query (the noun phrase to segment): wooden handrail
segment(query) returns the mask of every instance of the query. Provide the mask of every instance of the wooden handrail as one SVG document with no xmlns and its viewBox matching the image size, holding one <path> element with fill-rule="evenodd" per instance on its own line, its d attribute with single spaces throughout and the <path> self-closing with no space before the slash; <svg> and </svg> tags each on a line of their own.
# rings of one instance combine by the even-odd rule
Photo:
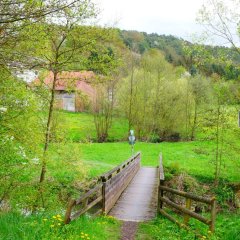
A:
<svg viewBox="0 0 240 240">
<path fill-rule="evenodd" d="M 210 204 L 216 199 L 214 198 L 209 199 L 211 198 L 200 197 L 195 195 L 194 194 L 181 191 L 174 189 L 164 186 L 160 186 L 160 190 L 161 189 L 168 192 L 184 197 L 192 199 L 192 200 L 208 204 Z"/>
<path fill-rule="evenodd" d="M 180 206 L 177 204 L 164 197 L 161 197 L 161 200 L 169 205 L 182 212 L 206 224 L 209 225 L 211 221 L 200 215 L 185 208 Z"/>
<path fill-rule="evenodd" d="M 164 171 L 163 166 L 162 153 L 160 153 L 159 160 L 159 177 L 158 198 L 158 210 L 159 212 L 170 220 L 176 223 L 180 226 L 185 228 L 188 229 L 187 225 L 189 221 L 189 218 L 192 217 L 202 222 L 207 225 L 209 225 L 209 229 L 212 233 L 214 231 L 216 215 L 216 201 L 215 197 L 211 198 L 202 197 L 194 195 L 194 194 L 181 191 L 164 186 Z M 191 208 L 192 200 L 210 205 L 211 207 L 211 219 L 208 219 L 192 211 L 191 212 Z M 184 223 L 181 223 L 168 214 L 163 210 L 163 203 L 164 203 L 178 210 L 183 213 L 184 219 Z M 164 197 L 164 191 L 172 193 L 182 197 L 186 197 L 186 207 L 183 207 L 177 204 L 166 197 Z"/>
<path fill-rule="evenodd" d="M 88 198 L 90 197 L 96 192 L 102 188 L 102 184 L 100 184 L 94 187 L 94 188 L 90 190 L 78 199 L 76 201 L 76 205 L 78 205 Z"/>
<path fill-rule="evenodd" d="M 64 223 L 67 224 L 72 220 L 77 218 L 78 217 L 83 214 L 98 203 L 102 200 L 102 190 L 98 197 L 97 198 L 89 203 L 89 198 L 93 196 L 95 194 L 101 189 L 102 189 L 103 184 L 99 184 L 92 189 L 90 190 L 78 199 L 76 200 L 70 200 L 66 211 L 65 216 Z M 72 215 L 72 211 L 75 206 L 80 205 L 80 204 L 84 204 L 83 208 Z"/>
<path fill-rule="evenodd" d="M 121 164 L 104 174 L 98 178 L 99 181 L 95 187 L 91 189 L 86 193 L 82 195 L 79 199 L 71 200 L 69 201 L 67 209 L 65 214 L 65 218 L 64 223 L 67 224 L 72 220 L 78 217 L 86 212 L 91 208 L 101 201 L 102 201 L 102 212 L 105 211 L 106 200 L 106 184 L 112 184 L 109 181 L 113 176 L 118 177 L 118 173 L 119 175 L 124 169 L 128 169 L 127 166 L 131 167 L 135 167 L 134 163 L 135 164 L 138 164 L 139 167 L 140 152 L 137 153 L 137 154 Z M 83 205 L 82 209 L 76 212 L 72 213 L 73 208 L 81 204 Z M 93 195 L 97 193 L 99 193 L 94 197 L 93 199 Z M 132 170 L 128 173 L 133 174 Z M 90 200 L 91 202 L 88 201 Z"/>
<path fill-rule="evenodd" d="M 164 181 L 165 179 L 163 165 L 162 153 L 160 153 L 159 160 L 159 173 L 160 181 Z"/>
<path fill-rule="evenodd" d="M 112 177 L 114 173 L 119 173 L 121 171 L 128 165 L 136 159 L 137 159 L 140 154 L 140 152 L 137 153 L 132 157 L 127 160 L 121 164 L 117 166 L 111 170 L 106 173 L 102 175 L 101 174 L 101 178 L 103 182 L 108 180 Z"/>
</svg>

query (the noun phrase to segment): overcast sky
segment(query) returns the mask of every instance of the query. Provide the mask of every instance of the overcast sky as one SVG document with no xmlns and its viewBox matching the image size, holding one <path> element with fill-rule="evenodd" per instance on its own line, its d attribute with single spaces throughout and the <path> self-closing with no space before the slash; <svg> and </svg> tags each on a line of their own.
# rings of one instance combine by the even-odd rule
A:
<svg viewBox="0 0 240 240">
<path fill-rule="evenodd" d="M 102 11 L 100 17 L 102 23 L 110 25 L 114 24 L 121 29 L 144 31 L 148 33 L 169 34 L 184 38 L 185 39 L 191 39 L 192 33 L 200 32 L 201 28 L 195 21 L 197 13 L 203 3 L 204 0 L 135 0 L 95 0 Z"/>
</svg>

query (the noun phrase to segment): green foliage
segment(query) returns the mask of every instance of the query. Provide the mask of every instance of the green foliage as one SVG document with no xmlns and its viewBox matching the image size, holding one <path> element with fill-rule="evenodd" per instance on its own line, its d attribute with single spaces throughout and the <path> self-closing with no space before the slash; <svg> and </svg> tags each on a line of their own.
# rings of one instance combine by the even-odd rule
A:
<svg viewBox="0 0 240 240">
<path fill-rule="evenodd" d="M 0 214 L 0 223 L 1 227 L 0 232 L 0 238 L 8 240 L 13 239 L 20 240 L 24 239 L 28 240 L 33 239 L 40 240 L 51 239 L 59 239 L 70 240 L 81 239 L 90 240 L 94 239 L 98 240 L 119 239 L 119 222 L 111 218 L 105 217 L 92 218 L 87 216 L 80 218 L 68 225 L 63 225 L 63 218 L 62 214 L 53 214 L 53 215 L 42 213 L 36 215 L 28 216 L 23 216 L 17 213 L 13 213 L 9 214 Z"/>
<path fill-rule="evenodd" d="M 234 192 L 232 188 L 231 188 L 227 182 L 223 181 L 221 181 L 218 186 L 213 188 L 213 192 L 216 194 L 218 203 L 223 207 L 229 208 L 228 207 L 229 202 L 231 204 L 235 203 L 234 202 Z"/>
<path fill-rule="evenodd" d="M 35 172 L 40 159 L 41 152 L 39 149 L 39 145 L 43 139 L 42 128 L 42 119 L 39 113 L 40 108 L 43 104 L 40 98 L 39 98 L 28 88 L 24 82 L 11 76 L 5 69 L 1 69 L 0 76 L 0 104 L 1 108 L 0 117 L 0 131 L 1 135 L 0 146 L 0 181 L 1 185 L 0 192 L 0 199 L 5 201 L 5 198 L 10 198 L 16 194 L 16 192 L 21 192 L 25 185 L 33 176 L 33 172 Z"/>
<path fill-rule="evenodd" d="M 239 55 L 233 48 L 229 48 L 221 46 L 210 46 L 202 44 L 196 43 L 191 43 L 179 38 L 173 36 L 159 35 L 155 33 L 149 34 L 135 31 L 131 31 L 121 30 L 120 35 L 127 47 L 129 47 L 131 50 L 142 54 L 149 50 L 153 48 L 161 50 L 164 54 L 166 60 L 175 66 L 184 66 L 193 76 L 197 73 L 201 73 L 210 76 L 213 74 L 217 74 L 229 80 L 232 79 L 239 80 L 239 70 L 238 66 L 240 59 Z"/>
<path fill-rule="evenodd" d="M 130 70 L 129 75 L 123 81 L 120 87 L 119 94 L 119 104 L 122 111 L 128 119 L 129 123 L 135 130 L 137 137 L 142 140 L 148 140 L 152 139 L 155 142 L 159 142 L 165 140 L 171 140 L 175 141 L 179 140 L 184 124 L 184 113 L 180 110 L 185 101 L 186 83 L 186 79 L 182 78 L 179 76 L 183 69 L 173 68 L 170 64 L 166 62 L 161 52 L 152 49 L 144 54 L 140 61 L 140 66 L 136 66 Z"/>
<path fill-rule="evenodd" d="M 140 225 L 137 236 L 137 240 L 153 239 L 160 240 L 164 239 L 168 240 L 169 239 L 173 240 L 188 239 L 190 240 L 195 239 L 194 231 L 187 231 L 178 227 L 176 224 L 172 223 L 164 217 L 160 216 L 156 220 L 149 223 L 144 223 Z M 202 235 L 202 239 L 217 240 L 240 239 L 239 225 L 240 223 L 238 214 L 218 214 L 216 225 L 216 229 L 214 234 L 212 234 L 208 231 L 206 226 L 195 220 L 191 218 L 190 224 L 192 229 L 197 228 L 199 233 Z M 175 215 L 176 218 L 176 214 Z"/>
</svg>

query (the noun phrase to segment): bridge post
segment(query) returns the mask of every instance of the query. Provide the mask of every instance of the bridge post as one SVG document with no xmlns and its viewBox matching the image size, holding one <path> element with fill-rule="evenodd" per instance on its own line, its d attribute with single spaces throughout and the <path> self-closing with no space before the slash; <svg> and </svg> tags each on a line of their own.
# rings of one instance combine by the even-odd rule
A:
<svg viewBox="0 0 240 240">
<path fill-rule="evenodd" d="M 164 186 L 165 177 L 164 176 L 163 161 L 162 157 L 162 153 L 160 153 L 159 158 L 159 179 L 158 194 L 158 211 L 159 213 L 161 208 L 162 210 L 163 206 L 163 203 L 161 199 L 163 197 L 164 193 L 164 192 L 161 188 L 161 186 Z"/>
<path fill-rule="evenodd" d="M 105 214 L 106 212 L 106 179 L 103 175 L 101 178 L 102 182 L 102 213 Z"/>
</svg>

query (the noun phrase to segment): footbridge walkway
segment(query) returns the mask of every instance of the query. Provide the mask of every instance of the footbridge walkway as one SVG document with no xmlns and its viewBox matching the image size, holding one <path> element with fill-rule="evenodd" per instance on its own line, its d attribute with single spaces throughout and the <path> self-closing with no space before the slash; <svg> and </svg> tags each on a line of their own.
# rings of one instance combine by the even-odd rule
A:
<svg viewBox="0 0 240 240">
<path fill-rule="evenodd" d="M 189 219 L 194 218 L 209 226 L 209 229 L 212 233 L 214 230 L 216 214 L 216 200 L 214 196 L 204 197 L 181 191 L 164 186 L 164 174 L 162 160 L 162 154 L 160 154 L 159 161 L 159 166 L 154 168 L 146 167 L 141 167 L 141 152 L 137 154 L 108 172 L 99 177 L 98 181 L 93 188 L 84 194 L 78 199 L 74 199 L 69 202 L 65 217 L 65 225 L 90 210 L 94 210 L 94 214 L 108 214 L 126 222 L 140 222 L 150 220 L 154 218 L 158 212 L 170 220 L 176 223 L 181 227 L 189 229 Z M 194 211 L 199 203 L 204 206 L 205 211 L 210 213 L 210 219 Z M 170 210 L 175 208 L 175 213 L 180 214 L 183 218 L 183 223 L 169 214 L 169 209 L 163 209 L 170 206 Z M 183 201 L 174 201 L 173 195 L 177 195 Z"/>
</svg>

